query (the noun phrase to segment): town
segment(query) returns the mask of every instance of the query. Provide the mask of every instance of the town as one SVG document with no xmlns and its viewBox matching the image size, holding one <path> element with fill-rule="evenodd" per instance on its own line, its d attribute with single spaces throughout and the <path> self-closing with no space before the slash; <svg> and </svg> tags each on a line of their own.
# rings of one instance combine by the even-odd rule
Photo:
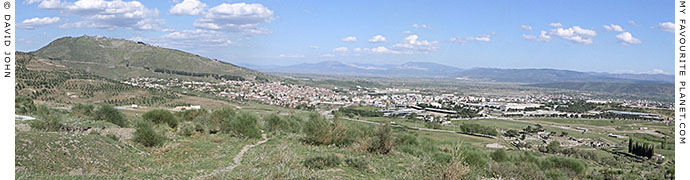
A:
<svg viewBox="0 0 690 180">
<path fill-rule="evenodd" d="M 463 120 L 479 118 L 488 119 L 502 117 L 512 117 L 547 118 L 551 117 L 568 118 L 603 119 L 611 118 L 618 119 L 659 121 L 665 123 L 672 123 L 672 118 L 665 114 L 641 112 L 646 109 L 657 109 L 661 111 L 673 111 L 667 103 L 648 100 L 603 99 L 591 99 L 587 96 L 570 96 L 562 94 L 554 95 L 535 94 L 523 96 L 489 97 L 468 95 L 464 96 L 447 93 L 431 93 L 413 89 L 399 88 L 373 88 L 357 86 L 352 89 L 337 88 L 332 89 L 302 85 L 297 85 L 284 82 L 266 82 L 227 80 L 219 82 L 194 81 L 171 78 L 166 79 L 158 78 L 141 77 L 126 80 L 121 83 L 140 87 L 187 91 L 195 91 L 235 100 L 245 100 L 297 109 L 314 109 L 320 105 L 353 106 L 374 106 L 385 116 L 393 116 L 415 114 L 417 119 L 449 125 L 451 120 Z M 608 106 L 604 109 L 597 109 L 598 106 Z"/>
</svg>

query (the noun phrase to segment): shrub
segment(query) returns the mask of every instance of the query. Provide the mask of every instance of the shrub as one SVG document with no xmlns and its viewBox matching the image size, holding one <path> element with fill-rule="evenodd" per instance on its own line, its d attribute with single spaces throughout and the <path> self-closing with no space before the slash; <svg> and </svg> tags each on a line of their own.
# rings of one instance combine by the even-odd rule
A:
<svg viewBox="0 0 690 180">
<path fill-rule="evenodd" d="M 345 160 L 345 162 L 348 166 L 353 168 L 356 169 L 360 170 L 364 170 L 368 168 L 368 161 L 364 160 L 366 159 L 353 158 L 349 158 Z"/>
<path fill-rule="evenodd" d="M 508 160 L 508 156 L 505 150 L 501 149 L 499 149 L 495 151 L 490 155 L 493 160 L 497 162 L 502 162 Z"/>
<path fill-rule="evenodd" d="M 566 158 L 555 157 L 551 157 L 542 161 L 540 165 L 543 169 L 552 169 L 557 168 L 568 172 L 572 172 L 568 174 L 572 176 L 583 173 L 586 169 L 584 164 L 581 162 L 574 159 Z"/>
<path fill-rule="evenodd" d="M 467 151 L 463 154 L 463 158 L 466 163 L 471 166 L 478 167 L 484 167 L 486 166 L 488 162 L 486 156 L 482 153 L 478 151 L 472 150 L 465 150 Z"/>
<path fill-rule="evenodd" d="M 324 118 L 316 113 L 310 114 L 307 122 L 306 122 L 303 130 L 306 135 L 306 139 L 305 139 L 308 143 L 320 145 L 318 144 L 329 144 L 331 141 L 331 132 L 332 128 L 329 121 Z"/>
<path fill-rule="evenodd" d="M 211 113 L 209 118 L 200 118 L 200 119 L 205 125 L 210 133 L 215 133 L 221 131 L 221 128 L 223 124 L 223 121 L 227 123 L 232 120 L 236 113 L 235 109 L 231 107 L 225 107 L 215 110 Z"/>
<path fill-rule="evenodd" d="M 275 114 L 271 114 L 266 117 L 264 117 L 265 125 L 266 130 L 270 132 L 278 132 L 276 131 L 285 132 L 291 132 L 295 133 L 300 131 L 301 125 L 300 125 L 302 120 L 298 117 L 293 115 L 285 117 L 282 117 Z"/>
<path fill-rule="evenodd" d="M 121 127 L 126 127 L 126 120 L 124 114 L 113 107 L 114 106 L 108 105 L 102 105 L 94 114 L 94 119 L 107 121 L 117 125 Z"/>
<path fill-rule="evenodd" d="M 150 121 L 157 124 L 166 123 L 169 127 L 174 128 L 177 126 L 177 120 L 173 114 L 167 110 L 159 109 L 155 109 L 157 110 L 152 110 L 146 113 L 142 116 L 144 120 Z"/>
<path fill-rule="evenodd" d="M 50 110 L 47 106 L 43 105 L 39 105 L 37 109 L 36 110 L 36 114 L 38 115 L 38 119 L 34 120 L 29 123 L 29 126 L 33 129 L 35 129 L 43 131 L 58 131 L 64 127 L 62 123 L 62 116 L 59 114 Z"/>
<path fill-rule="evenodd" d="M 399 135 L 396 139 L 396 145 L 413 145 L 415 146 L 419 144 L 417 137 L 409 133 Z"/>
<path fill-rule="evenodd" d="M 356 128 L 349 126 L 345 126 L 341 123 L 341 119 L 337 118 L 333 119 L 333 128 L 331 131 L 331 142 L 329 142 L 329 144 L 333 144 L 340 147 L 348 145 L 353 143 L 356 142 L 359 137 L 364 137 L 363 132 Z"/>
<path fill-rule="evenodd" d="M 236 114 L 236 116 L 230 121 L 224 121 L 223 125 L 221 128 L 222 132 L 231 133 L 236 136 L 254 138 L 260 138 L 261 134 L 258 122 L 258 117 L 252 114 L 245 112 L 241 112 Z"/>
<path fill-rule="evenodd" d="M 208 113 L 208 111 L 204 109 L 192 109 L 190 110 L 186 110 L 179 113 L 180 116 L 182 120 L 187 121 L 191 121 L 196 119 L 197 117 L 207 115 Z"/>
<path fill-rule="evenodd" d="M 433 152 L 431 155 L 432 160 L 439 163 L 451 163 L 453 159 L 453 158 L 450 154 L 442 152 L 438 151 L 440 152 Z"/>
<path fill-rule="evenodd" d="M 392 140 L 392 132 L 389 121 L 385 121 L 385 122 L 377 127 L 374 132 L 374 137 L 373 137 L 369 147 L 369 152 L 375 152 L 381 154 L 387 154 L 392 151 L 393 147 Z"/>
<path fill-rule="evenodd" d="M 109 134 L 106 136 L 114 141 L 119 142 L 120 139 L 117 135 L 113 134 Z"/>
<path fill-rule="evenodd" d="M 178 134 L 185 136 L 189 136 L 193 135 L 193 134 L 196 130 L 195 124 L 191 122 L 182 122 L 178 127 L 178 131 L 177 129 Z"/>
<path fill-rule="evenodd" d="M 31 97 L 27 96 L 16 96 L 15 99 L 15 108 L 16 114 L 26 114 L 33 113 L 35 110 L 36 112 L 36 106 L 35 106 Z"/>
<path fill-rule="evenodd" d="M 85 104 L 77 103 L 73 105 L 72 106 L 71 110 L 74 115 L 78 117 L 89 117 L 93 115 L 94 111 L 94 106 L 90 104 Z"/>
<path fill-rule="evenodd" d="M 482 126 L 478 124 L 463 123 L 462 125 L 459 125 L 459 127 L 462 131 L 467 132 L 483 134 L 488 135 L 497 136 L 498 134 L 498 132 L 495 128 Z"/>
<path fill-rule="evenodd" d="M 136 142 L 140 143 L 145 146 L 150 147 L 162 145 L 165 141 L 165 138 L 160 134 L 154 131 L 152 122 L 146 121 L 139 121 L 135 126 L 136 131 L 135 131 L 133 140 Z"/>
<path fill-rule="evenodd" d="M 549 153 L 557 153 L 559 152 L 561 148 L 560 146 L 560 142 L 556 141 L 553 141 L 549 143 L 546 148 L 546 152 Z"/>
<path fill-rule="evenodd" d="M 520 134 L 515 130 L 512 129 L 508 130 L 504 133 L 504 136 L 509 137 L 516 137 Z"/>
<path fill-rule="evenodd" d="M 328 154 L 330 155 L 322 156 L 317 156 L 309 158 L 308 158 L 304 161 L 304 165 L 309 168 L 316 169 L 321 169 L 326 167 L 330 167 L 337 166 L 341 164 L 341 158 L 333 154 Z"/>
</svg>

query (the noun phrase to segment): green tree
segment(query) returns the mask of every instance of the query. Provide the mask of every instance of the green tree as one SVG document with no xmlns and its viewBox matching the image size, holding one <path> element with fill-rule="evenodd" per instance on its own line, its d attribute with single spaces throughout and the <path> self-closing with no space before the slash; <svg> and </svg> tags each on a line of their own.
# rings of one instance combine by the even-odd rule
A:
<svg viewBox="0 0 690 180">
<path fill-rule="evenodd" d="M 121 127 L 126 127 L 127 124 L 126 121 L 124 114 L 113 107 L 114 106 L 108 105 L 102 105 L 94 114 L 94 119 L 107 121 L 117 125 Z"/>
<path fill-rule="evenodd" d="M 157 110 L 153 110 L 149 111 L 142 116 L 144 120 L 145 120 L 158 124 L 162 123 L 166 123 L 169 127 L 174 128 L 176 128 L 177 124 L 178 123 L 176 118 L 172 113 L 167 110 L 159 109 L 155 109 Z"/>
<path fill-rule="evenodd" d="M 150 147 L 162 145 L 165 141 L 165 139 L 162 135 L 155 132 L 153 128 L 153 124 L 149 121 L 140 121 L 136 123 L 135 127 L 136 131 L 134 132 L 134 136 L 133 140 L 136 142 L 140 143 L 145 146 Z"/>
</svg>

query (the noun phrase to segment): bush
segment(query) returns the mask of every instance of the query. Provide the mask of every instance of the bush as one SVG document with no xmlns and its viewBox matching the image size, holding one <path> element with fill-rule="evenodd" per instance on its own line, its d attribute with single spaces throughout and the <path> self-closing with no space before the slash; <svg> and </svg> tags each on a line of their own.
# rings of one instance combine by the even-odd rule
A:
<svg viewBox="0 0 690 180">
<path fill-rule="evenodd" d="M 368 168 L 368 161 L 364 160 L 366 159 L 353 158 L 349 158 L 345 160 L 345 162 L 348 166 L 353 168 L 356 169 L 360 170 L 364 170 Z"/>
<path fill-rule="evenodd" d="M 306 121 L 303 132 L 307 135 L 305 140 L 309 143 L 318 145 L 323 144 L 330 144 L 331 140 L 331 134 L 332 128 L 329 121 L 324 118 L 316 113 L 310 114 L 307 123 Z"/>
<path fill-rule="evenodd" d="M 117 135 L 113 134 L 109 134 L 106 136 L 114 141 L 119 142 L 120 139 Z M 94 132 L 96 131 L 91 131 Z"/>
<path fill-rule="evenodd" d="M 160 134 L 154 131 L 153 124 L 149 121 L 139 121 L 135 126 L 136 131 L 135 131 L 133 140 L 136 142 L 140 143 L 145 146 L 150 147 L 162 145 L 165 142 L 165 138 Z"/>
<path fill-rule="evenodd" d="M 258 122 L 258 117 L 252 114 L 245 112 L 240 112 L 233 117 L 231 121 L 223 121 L 223 125 L 221 128 L 222 131 L 226 133 L 230 133 L 236 136 L 243 137 L 256 138 L 260 138 L 261 134 Z"/>
<path fill-rule="evenodd" d="M 572 176 L 583 173 L 586 169 L 584 164 L 581 162 L 574 159 L 566 158 L 555 157 L 551 157 L 546 159 L 541 162 L 540 167 L 544 169 L 552 169 L 557 168 L 567 172 L 570 172 L 569 175 Z"/>
<path fill-rule="evenodd" d="M 177 133 L 184 136 L 189 136 L 193 135 L 196 130 L 195 124 L 191 122 L 182 122 L 178 127 Z"/>
<path fill-rule="evenodd" d="M 441 163 L 451 163 L 453 159 L 453 158 L 450 154 L 442 152 L 438 151 L 440 152 L 433 152 L 431 155 L 432 160 L 434 160 L 434 162 Z"/>
<path fill-rule="evenodd" d="M 282 120 L 281 117 L 275 114 L 271 114 L 264 118 L 264 120 L 266 128 L 267 131 L 272 132 L 279 131 L 286 126 L 287 126 L 285 121 Z"/>
<path fill-rule="evenodd" d="M 155 109 L 157 110 L 152 110 L 146 113 L 142 116 L 144 120 L 146 120 L 157 124 L 166 123 L 169 127 L 174 128 L 177 126 L 177 120 L 173 114 L 167 110 L 159 109 Z"/>
<path fill-rule="evenodd" d="M 501 149 L 499 149 L 495 151 L 490 155 L 493 160 L 497 162 L 502 162 L 508 160 L 509 157 L 508 156 L 505 150 Z"/>
<path fill-rule="evenodd" d="M 374 137 L 373 137 L 369 147 L 369 152 L 375 152 L 381 154 L 387 154 L 392 151 L 393 147 L 392 140 L 392 129 L 391 129 L 389 121 L 385 121 L 385 122 L 377 127 L 374 132 Z"/>
<path fill-rule="evenodd" d="M 561 148 L 560 146 L 560 142 L 556 141 L 553 141 L 549 143 L 546 148 L 546 152 L 549 153 L 557 153 L 559 152 Z"/>
<path fill-rule="evenodd" d="M 16 96 L 15 99 L 15 110 L 16 114 L 26 114 L 33 113 L 35 110 L 36 112 L 36 106 L 35 106 L 31 97 L 27 96 Z"/>
<path fill-rule="evenodd" d="M 419 144 L 419 141 L 418 141 L 416 136 L 409 133 L 404 133 L 406 134 L 400 134 L 396 139 L 396 145 L 411 145 L 415 146 Z"/>
<path fill-rule="evenodd" d="M 30 122 L 29 125 L 32 129 L 35 129 L 43 131 L 57 131 L 61 130 L 64 126 L 62 123 L 62 116 L 56 112 L 51 111 L 47 106 L 43 105 L 39 105 L 37 109 L 36 110 L 36 114 L 38 115 L 37 119 Z"/>
<path fill-rule="evenodd" d="M 189 110 L 186 110 L 179 113 L 180 116 L 182 120 L 187 121 L 191 121 L 196 119 L 197 117 L 207 115 L 208 113 L 209 112 L 204 109 L 193 109 Z"/>
<path fill-rule="evenodd" d="M 89 117 L 93 115 L 94 111 L 94 106 L 90 104 L 86 104 L 76 103 L 77 104 L 73 104 L 71 110 L 74 115 L 78 117 Z"/>
<path fill-rule="evenodd" d="M 341 163 L 341 158 L 333 154 L 329 154 L 331 155 L 323 156 L 319 156 L 308 158 L 304 161 L 304 165 L 309 168 L 316 169 L 321 169 L 326 167 L 330 167 L 339 166 Z"/>
<path fill-rule="evenodd" d="M 504 136 L 509 137 L 517 137 L 519 135 L 518 131 L 511 129 L 509 130 L 507 130 L 504 134 Z"/>
<path fill-rule="evenodd" d="M 127 124 L 126 121 L 124 114 L 113 107 L 114 106 L 108 105 L 102 105 L 94 114 L 94 119 L 107 121 L 117 125 L 121 127 L 126 127 Z"/>
<path fill-rule="evenodd" d="M 465 162 L 469 165 L 474 167 L 478 167 L 482 168 L 486 166 L 488 162 L 488 161 L 485 155 L 482 153 L 478 151 L 472 150 L 465 150 L 467 151 L 463 154 L 463 158 Z"/>
<path fill-rule="evenodd" d="M 199 118 L 202 123 L 207 127 L 209 132 L 212 133 L 220 132 L 224 121 L 225 122 L 227 123 L 232 120 L 236 113 L 235 109 L 231 107 L 223 107 L 212 112 L 209 118 Z"/>
<path fill-rule="evenodd" d="M 459 125 L 459 128 L 464 132 L 477 133 L 487 135 L 497 136 L 498 135 L 498 131 L 495 128 L 482 126 L 478 124 L 472 124 L 466 123 L 468 124 L 463 123 L 462 125 Z"/>
<path fill-rule="evenodd" d="M 270 132 L 275 132 L 279 131 L 284 132 L 291 132 L 295 133 L 300 131 L 301 125 L 301 120 L 299 117 L 295 116 L 282 117 L 275 114 L 271 114 L 264 118 L 265 123 L 266 127 L 266 130 Z"/>
</svg>

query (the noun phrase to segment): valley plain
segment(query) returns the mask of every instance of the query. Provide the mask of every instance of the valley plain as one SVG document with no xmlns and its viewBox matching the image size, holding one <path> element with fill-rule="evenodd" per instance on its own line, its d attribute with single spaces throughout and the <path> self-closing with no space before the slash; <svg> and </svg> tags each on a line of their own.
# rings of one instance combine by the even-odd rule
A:
<svg viewBox="0 0 690 180">
<path fill-rule="evenodd" d="M 93 36 L 60 38 L 35 52 L 17 52 L 16 113 L 16 167 L 17 179 L 424 179 L 674 179 L 674 161 L 672 87 L 666 75 L 601 74 L 549 69 L 462 69 L 427 63 L 411 63 L 400 65 L 404 69 L 391 73 L 350 69 L 352 65 L 333 62 L 314 66 L 327 71 L 300 71 L 296 66 L 283 71 L 266 70 L 262 72 L 214 59 L 134 41 Z M 425 74 L 414 77 L 405 74 Z M 435 73 L 424 73 L 424 68 Z"/>
</svg>

